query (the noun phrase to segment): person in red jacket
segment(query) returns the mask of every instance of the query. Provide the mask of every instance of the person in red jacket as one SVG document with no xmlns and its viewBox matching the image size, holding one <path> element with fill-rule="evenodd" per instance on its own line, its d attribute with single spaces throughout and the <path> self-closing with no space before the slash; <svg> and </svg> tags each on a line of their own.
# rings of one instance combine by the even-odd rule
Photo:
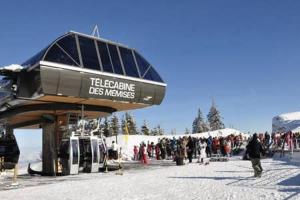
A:
<svg viewBox="0 0 300 200">
<path fill-rule="evenodd" d="M 147 153 L 146 149 L 146 145 L 143 143 L 142 142 L 141 151 L 141 160 L 142 164 L 148 164 Z"/>
<path fill-rule="evenodd" d="M 155 148 L 156 158 L 158 160 L 162 159 L 161 158 L 160 156 L 161 152 L 160 149 L 159 144 L 156 144 Z"/>
</svg>

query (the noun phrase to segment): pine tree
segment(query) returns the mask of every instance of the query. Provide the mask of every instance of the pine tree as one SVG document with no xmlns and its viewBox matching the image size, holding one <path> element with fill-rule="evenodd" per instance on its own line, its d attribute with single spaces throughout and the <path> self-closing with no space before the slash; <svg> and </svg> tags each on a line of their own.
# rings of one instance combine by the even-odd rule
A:
<svg viewBox="0 0 300 200">
<path fill-rule="evenodd" d="M 103 127 L 102 131 L 103 129 L 103 134 L 106 138 L 107 137 L 111 136 L 110 131 L 109 125 L 107 117 L 105 117 L 104 124 L 102 125 Z"/>
<path fill-rule="evenodd" d="M 223 124 L 222 119 L 220 115 L 220 112 L 218 111 L 214 102 L 212 102 L 212 105 L 209 112 L 207 116 L 208 122 L 209 122 L 210 130 L 212 130 L 212 131 L 225 128 L 224 123 Z"/>
<path fill-rule="evenodd" d="M 200 109 L 198 109 L 198 114 L 196 118 L 194 119 L 192 127 L 192 133 L 200 133 L 208 131 L 209 129 L 205 121 L 204 120 L 203 115 Z"/>
<path fill-rule="evenodd" d="M 118 135 L 119 133 L 119 131 L 120 127 L 118 117 L 115 115 L 113 115 L 112 119 L 111 117 L 110 126 L 110 131 L 112 136 Z"/>
<path fill-rule="evenodd" d="M 187 127 L 185 130 L 185 134 L 188 135 L 190 134 L 190 131 Z"/>
<path fill-rule="evenodd" d="M 146 122 L 146 120 L 144 120 L 144 122 L 141 128 L 141 134 L 144 135 L 150 135 L 150 132 L 148 126 Z"/>
<path fill-rule="evenodd" d="M 157 127 L 157 135 L 164 135 L 164 128 L 163 130 L 159 124 Z"/>
<path fill-rule="evenodd" d="M 155 127 L 151 130 L 150 135 L 154 136 L 158 135 L 158 132 L 157 127 Z"/>
<path fill-rule="evenodd" d="M 128 134 L 130 133 L 126 131 L 128 131 L 128 128 L 126 128 L 126 120 L 124 119 L 124 115 L 121 122 L 122 135 L 123 134 Z"/>
<path fill-rule="evenodd" d="M 126 112 L 125 115 L 125 119 L 122 120 L 122 128 L 123 134 L 127 134 L 133 135 L 137 134 L 137 130 L 135 121 L 133 117 L 133 116 Z M 127 132 L 128 130 L 128 133 Z"/>
</svg>

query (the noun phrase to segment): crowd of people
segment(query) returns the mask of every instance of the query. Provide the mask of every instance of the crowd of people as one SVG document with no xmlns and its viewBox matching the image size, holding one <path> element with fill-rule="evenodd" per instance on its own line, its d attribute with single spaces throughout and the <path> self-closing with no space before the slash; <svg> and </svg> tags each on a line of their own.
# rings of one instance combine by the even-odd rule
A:
<svg viewBox="0 0 300 200">
<path fill-rule="evenodd" d="M 211 137 L 206 138 L 202 137 L 193 137 L 189 136 L 179 137 L 177 140 L 174 136 L 172 139 L 167 138 L 163 138 L 159 139 L 157 143 L 147 141 L 147 145 L 144 141 L 138 146 L 134 146 L 133 150 L 134 156 L 134 160 L 139 160 L 146 165 L 148 162 L 148 158 L 159 160 L 167 159 L 177 161 L 175 160 L 179 158 L 188 159 L 191 163 L 193 158 L 198 158 L 198 162 L 203 163 L 205 158 L 210 158 L 213 154 L 217 154 L 229 157 L 242 146 L 244 139 L 241 135 L 230 135 L 226 137 Z"/>
</svg>

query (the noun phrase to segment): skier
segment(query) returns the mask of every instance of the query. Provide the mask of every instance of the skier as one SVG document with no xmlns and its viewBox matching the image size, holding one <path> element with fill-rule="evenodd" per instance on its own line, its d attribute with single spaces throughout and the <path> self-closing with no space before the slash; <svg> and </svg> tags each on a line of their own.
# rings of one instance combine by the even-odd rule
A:
<svg viewBox="0 0 300 200">
<path fill-rule="evenodd" d="M 254 170 L 254 177 L 261 177 L 261 176 L 263 169 L 261 165 L 260 158 L 261 158 L 261 154 L 263 151 L 263 149 L 261 144 L 259 141 L 256 133 L 254 133 L 252 138 L 246 148 L 247 148 L 246 153 L 248 153 L 252 164 L 252 166 Z"/>
</svg>

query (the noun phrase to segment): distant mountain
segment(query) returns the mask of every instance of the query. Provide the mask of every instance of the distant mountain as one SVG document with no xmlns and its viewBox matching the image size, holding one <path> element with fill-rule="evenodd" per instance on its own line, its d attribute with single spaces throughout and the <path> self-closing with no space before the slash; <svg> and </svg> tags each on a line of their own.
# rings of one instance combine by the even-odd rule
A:
<svg viewBox="0 0 300 200">
<path fill-rule="evenodd" d="M 272 132 L 275 133 L 281 133 L 291 131 L 296 132 L 300 132 L 300 112 L 293 112 L 291 113 L 287 113 L 276 116 L 272 119 Z"/>
</svg>

